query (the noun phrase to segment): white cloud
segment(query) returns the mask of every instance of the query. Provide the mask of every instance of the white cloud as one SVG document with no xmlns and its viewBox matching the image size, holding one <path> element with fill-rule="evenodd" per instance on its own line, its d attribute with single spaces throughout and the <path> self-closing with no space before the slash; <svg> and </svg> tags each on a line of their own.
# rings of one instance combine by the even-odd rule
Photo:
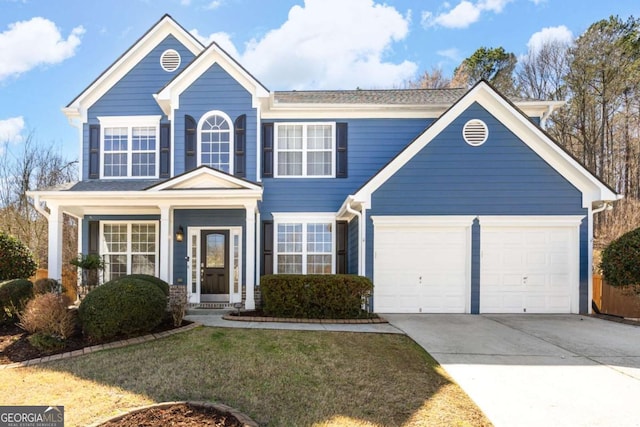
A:
<svg viewBox="0 0 640 427">
<path fill-rule="evenodd" d="M 456 62 L 461 60 L 461 54 L 458 48 L 450 48 L 448 49 L 436 51 L 437 55 L 438 55 Z"/>
<path fill-rule="evenodd" d="M 527 44 L 529 51 L 537 51 L 546 42 L 553 41 L 557 41 L 565 43 L 570 43 L 573 39 L 573 34 L 566 26 L 562 25 L 555 27 L 546 27 L 532 35 Z"/>
<path fill-rule="evenodd" d="M 250 40 L 240 61 L 269 87 L 277 83 L 284 89 L 316 89 L 325 88 L 338 89 L 362 87 L 390 87 L 412 78 L 418 66 L 409 60 L 398 63 L 385 61 L 384 56 L 391 48 L 393 43 L 403 40 L 407 36 L 410 16 L 405 18 L 393 7 L 376 3 L 372 0 L 305 0 L 304 6 L 294 6 L 290 9 L 287 21 L 280 27 L 269 32 L 259 40 Z"/>
<path fill-rule="evenodd" d="M 548 0 L 529 0 L 536 5 L 539 5 L 546 2 Z"/>
<path fill-rule="evenodd" d="M 22 116 L 10 118 L 4 120 L 0 120 L 0 143 L 19 143 L 24 140 L 24 136 L 22 134 L 25 125 L 24 120 Z"/>
<path fill-rule="evenodd" d="M 28 21 L 21 21 L 10 24 L 7 31 L 0 33 L 0 51 L 3 55 L 3 59 L 0 63 L 0 81 L 8 77 L 21 74 L 41 65 L 58 63 L 73 56 L 76 49 L 81 43 L 81 37 L 85 31 L 82 26 L 75 27 L 65 41 L 56 25 L 52 21 L 39 17 L 35 17 Z"/>
<path fill-rule="evenodd" d="M 189 6 L 191 4 L 191 0 L 181 0 L 180 3 L 181 5 L 185 6 Z"/>
<path fill-rule="evenodd" d="M 189 32 L 200 41 L 203 45 L 207 46 L 214 41 L 223 49 L 236 60 L 240 60 L 240 56 L 235 46 L 231 40 L 231 36 L 227 33 L 223 32 L 219 32 L 213 33 L 207 36 L 200 35 L 197 29 L 194 29 Z"/>
<path fill-rule="evenodd" d="M 210 2 L 204 7 L 207 10 L 214 10 L 216 9 L 222 5 L 222 1 L 220 0 L 214 0 Z"/>
<path fill-rule="evenodd" d="M 421 25 L 426 28 L 436 26 L 440 26 L 448 28 L 466 28 L 479 20 L 483 12 L 487 12 L 498 13 L 502 12 L 506 5 L 514 0 L 483 0 L 475 2 L 465 0 L 461 0 L 453 9 L 448 2 L 443 3 L 442 8 L 447 11 L 437 14 L 437 15 L 430 11 L 422 11 Z"/>
</svg>

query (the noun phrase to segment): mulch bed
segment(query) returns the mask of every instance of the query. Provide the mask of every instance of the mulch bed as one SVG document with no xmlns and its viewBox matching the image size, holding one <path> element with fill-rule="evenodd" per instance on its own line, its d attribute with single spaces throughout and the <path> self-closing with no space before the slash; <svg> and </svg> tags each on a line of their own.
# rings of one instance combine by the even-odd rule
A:
<svg viewBox="0 0 640 427">
<path fill-rule="evenodd" d="M 77 350 L 94 345 L 99 344 L 88 340 L 80 333 L 76 334 L 65 341 L 65 347 L 56 351 L 46 352 L 42 352 L 30 344 L 28 340 L 28 334 L 16 325 L 0 325 L 0 365 L 9 364 L 16 362 L 20 362 L 41 357 Z M 149 333 L 156 333 L 168 330 L 176 329 L 170 321 L 165 321 Z M 101 343 L 106 343 L 116 341 L 123 339 L 132 338 L 132 336 L 126 337 L 117 337 Z M 183 321 L 182 326 L 192 323 L 187 321 Z"/>
<path fill-rule="evenodd" d="M 236 417 L 231 414 L 221 411 L 211 407 L 195 406 L 187 403 L 185 404 L 176 404 L 166 408 L 149 408 L 122 416 L 116 420 L 110 421 L 100 424 L 101 427 L 137 427 L 141 426 L 150 427 L 179 426 L 184 427 L 212 426 L 229 427 L 240 427 L 245 426 Z"/>
</svg>

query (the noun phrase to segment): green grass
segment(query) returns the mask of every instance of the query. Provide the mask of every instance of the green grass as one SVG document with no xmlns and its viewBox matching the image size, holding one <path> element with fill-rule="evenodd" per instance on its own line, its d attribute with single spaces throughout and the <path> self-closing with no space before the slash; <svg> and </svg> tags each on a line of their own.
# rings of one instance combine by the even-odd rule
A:
<svg viewBox="0 0 640 427">
<path fill-rule="evenodd" d="M 4 405 L 65 405 L 66 426 L 84 425 L 150 403 L 177 400 L 200 400 L 225 403 L 247 414 L 263 426 L 465 426 L 489 425 L 488 420 L 459 387 L 452 383 L 433 359 L 410 339 L 402 335 L 232 329 L 200 327 L 189 332 L 134 346 L 101 352 L 32 367 L 0 371 L 0 393 Z"/>
</svg>

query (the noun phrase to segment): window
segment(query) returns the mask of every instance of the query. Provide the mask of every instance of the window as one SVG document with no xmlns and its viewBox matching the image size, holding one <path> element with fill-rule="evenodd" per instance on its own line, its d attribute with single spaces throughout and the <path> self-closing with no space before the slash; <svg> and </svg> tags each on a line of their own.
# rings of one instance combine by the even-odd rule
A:
<svg viewBox="0 0 640 427">
<path fill-rule="evenodd" d="M 200 151 L 199 156 L 199 164 L 208 166 L 228 173 L 232 173 L 232 161 L 233 135 L 231 121 L 227 115 L 219 111 L 213 111 L 205 114 L 198 124 L 198 134 Z"/>
<path fill-rule="evenodd" d="M 104 276 L 105 281 L 112 280 L 130 274 L 142 274 L 157 275 L 158 248 L 156 222 L 129 223 L 125 222 L 102 222 L 101 227 L 101 253 L 104 257 L 106 265 Z"/>
<path fill-rule="evenodd" d="M 141 117 L 99 117 L 102 131 L 102 165 L 101 178 L 124 178 L 128 177 L 145 178 L 154 178 L 158 176 L 158 156 L 159 126 L 160 116 L 145 116 Z"/>
<path fill-rule="evenodd" d="M 276 261 L 275 271 L 280 274 L 331 274 L 334 270 L 333 243 L 334 239 L 333 235 L 334 223 L 333 219 L 329 221 L 319 220 L 300 221 L 293 218 L 283 218 L 282 221 L 276 220 Z"/>
<path fill-rule="evenodd" d="M 335 177 L 335 172 L 334 156 L 335 152 L 335 123 L 280 123 L 275 126 L 276 177 Z"/>
</svg>

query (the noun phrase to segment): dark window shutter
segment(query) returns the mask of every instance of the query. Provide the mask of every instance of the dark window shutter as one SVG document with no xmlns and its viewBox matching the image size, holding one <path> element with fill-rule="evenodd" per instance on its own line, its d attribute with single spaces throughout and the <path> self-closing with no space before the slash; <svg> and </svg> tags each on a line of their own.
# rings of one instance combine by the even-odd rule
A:
<svg viewBox="0 0 640 427">
<path fill-rule="evenodd" d="M 273 274 L 273 264 L 274 230 L 274 226 L 273 221 L 262 221 L 262 236 L 261 240 L 262 248 L 261 272 L 261 276 Z"/>
<path fill-rule="evenodd" d="M 99 254 L 99 221 L 89 221 L 88 224 L 89 228 L 88 243 L 88 252 L 91 254 Z"/>
<path fill-rule="evenodd" d="M 96 179 L 100 177 L 100 125 L 89 125 L 89 179 Z"/>
<path fill-rule="evenodd" d="M 185 115 L 185 172 L 195 169 L 197 165 L 196 148 L 197 134 L 196 136 L 197 129 L 197 125 L 195 119 L 189 115 Z"/>
<path fill-rule="evenodd" d="M 348 163 L 347 149 L 348 131 L 348 123 L 336 123 L 336 178 L 345 178 L 349 175 L 347 173 Z"/>
<path fill-rule="evenodd" d="M 273 177 L 274 171 L 274 161 L 273 157 L 274 145 L 274 127 L 273 123 L 262 123 L 262 177 Z"/>
<path fill-rule="evenodd" d="M 170 175 L 170 124 L 161 124 L 160 127 L 160 170 L 159 174 L 160 178 L 168 178 Z"/>
<path fill-rule="evenodd" d="M 246 147 L 246 114 L 243 114 L 236 119 L 234 124 L 235 132 L 235 142 L 234 140 L 235 147 L 234 170 L 234 175 L 240 177 L 246 177 L 246 157 L 245 153 Z"/>
<path fill-rule="evenodd" d="M 336 274 L 347 274 L 347 259 L 348 225 L 347 221 L 336 221 Z"/>
</svg>

